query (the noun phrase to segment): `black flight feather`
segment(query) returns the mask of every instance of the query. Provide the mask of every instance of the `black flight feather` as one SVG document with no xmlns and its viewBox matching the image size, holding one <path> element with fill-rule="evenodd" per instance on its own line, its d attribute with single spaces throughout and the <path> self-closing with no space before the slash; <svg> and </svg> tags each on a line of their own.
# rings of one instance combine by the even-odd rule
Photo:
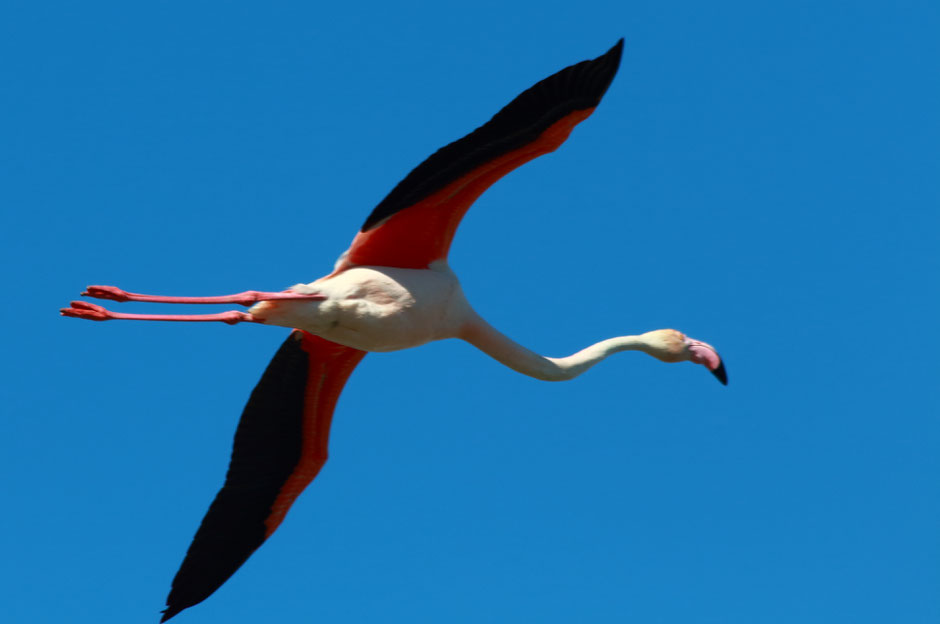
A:
<svg viewBox="0 0 940 624">
<path fill-rule="evenodd" d="M 549 127 L 572 112 L 596 107 L 612 81 L 618 69 L 623 49 L 623 38 L 606 53 L 596 59 L 579 62 L 544 79 L 522 93 L 495 115 L 491 120 L 468 135 L 438 150 L 406 176 L 376 207 L 362 226 L 362 232 L 370 230 L 386 218 L 422 200 L 485 163 L 534 141 Z"/>
</svg>

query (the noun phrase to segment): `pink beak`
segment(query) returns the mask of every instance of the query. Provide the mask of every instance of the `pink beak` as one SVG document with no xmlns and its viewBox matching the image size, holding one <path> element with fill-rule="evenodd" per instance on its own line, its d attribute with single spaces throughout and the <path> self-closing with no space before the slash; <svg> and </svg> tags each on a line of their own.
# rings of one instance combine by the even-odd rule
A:
<svg viewBox="0 0 940 624">
<path fill-rule="evenodd" d="M 725 386 L 728 382 L 727 373 L 723 363 L 717 352 L 712 346 L 700 341 L 692 339 L 687 339 L 688 347 L 693 362 L 706 366 L 719 381 Z"/>
</svg>

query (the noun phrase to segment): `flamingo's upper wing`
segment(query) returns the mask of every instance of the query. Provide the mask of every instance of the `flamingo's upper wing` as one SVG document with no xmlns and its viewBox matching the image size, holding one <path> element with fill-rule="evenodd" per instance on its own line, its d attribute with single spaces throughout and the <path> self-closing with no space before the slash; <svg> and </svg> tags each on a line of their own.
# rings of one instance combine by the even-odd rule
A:
<svg viewBox="0 0 940 624">
<path fill-rule="evenodd" d="M 461 219 L 470 206 L 490 185 L 515 168 L 543 154 L 553 151 L 565 141 L 574 126 L 591 114 L 612 81 L 619 66 L 623 44 L 622 39 L 603 56 L 570 66 L 537 83 L 514 99 L 488 122 L 468 135 L 440 149 L 416 168 L 373 210 L 337 268 L 342 269 L 352 265 L 374 265 L 410 268 L 427 268 L 432 261 L 446 259 L 452 239 Z"/>
<path fill-rule="evenodd" d="M 224 484 L 206 514 L 173 581 L 161 622 L 204 600 L 223 584 L 276 529 L 296 498 L 317 474 L 327 458 L 328 436 L 334 407 L 345 382 L 365 352 L 339 345 L 296 329 L 276 353 L 248 401 L 236 431 L 231 460 Z"/>
</svg>

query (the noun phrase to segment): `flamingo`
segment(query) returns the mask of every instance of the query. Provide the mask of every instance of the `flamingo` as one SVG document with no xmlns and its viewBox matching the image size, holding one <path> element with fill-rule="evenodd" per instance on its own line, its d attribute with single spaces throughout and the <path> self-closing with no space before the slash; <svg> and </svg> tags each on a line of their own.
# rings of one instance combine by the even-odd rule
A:
<svg viewBox="0 0 940 624">
<path fill-rule="evenodd" d="M 74 301 L 61 315 L 93 320 L 135 320 L 248 322 L 292 328 L 251 394 L 237 427 L 229 467 L 224 483 L 204 517 L 172 583 L 161 622 L 206 599 L 228 579 L 279 526 L 296 498 L 316 476 L 327 459 L 328 438 L 334 407 L 347 379 L 366 353 L 394 351 L 448 338 L 462 338 L 507 367 L 543 381 L 571 380 L 617 351 L 641 351 L 665 362 L 689 361 L 704 366 L 726 385 L 727 373 L 715 348 L 671 328 L 603 340 L 565 358 L 541 357 L 498 332 L 472 309 L 446 259 L 459 222 L 473 202 L 493 183 L 520 165 L 560 147 L 576 125 L 592 114 L 619 69 L 623 38 L 604 54 L 562 69 L 520 94 L 483 126 L 437 151 L 411 172 L 377 205 L 329 274 L 309 284 L 298 284 L 280 292 L 247 291 L 233 295 L 209 297 L 172 297 L 138 294 L 107 286 L 90 286 L 81 295 L 104 300 L 202 304 L 239 304 L 249 309 L 202 315 L 154 315 L 117 313 L 84 301 Z"/>
</svg>

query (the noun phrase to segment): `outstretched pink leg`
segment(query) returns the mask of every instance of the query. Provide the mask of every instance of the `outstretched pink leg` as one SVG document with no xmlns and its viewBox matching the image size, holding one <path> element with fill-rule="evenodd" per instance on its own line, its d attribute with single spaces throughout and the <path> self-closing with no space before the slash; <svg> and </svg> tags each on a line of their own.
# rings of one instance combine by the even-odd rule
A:
<svg viewBox="0 0 940 624">
<path fill-rule="evenodd" d="M 81 294 L 84 296 L 121 302 L 133 301 L 144 302 L 184 304 L 215 304 L 234 303 L 246 306 L 250 306 L 261 301 L 282 300 L 325 300 L 325 296 L 319 293 L 304 294 L 291 291 L 273 292 L 247 291 L 231 295 L 200 297 L 175 297 L 130 293 L 116 287 L 95 285 L 89 287 Z M 216 321 L 231 324 L 243 322 L 263 323 L 264 321 L 255 317 L 248 313 L 234 310 L 216 314 L 196 315 L 129 314 L 112 312 L 99 305 L 81 301 L 71 301 L 71 307 L 60 309 L 60 315 L 97 321 L 112 320 L 134 320 L 208 322 Z"/>
<path fill-rule="evenodd" d="M 71 308 L 62 308 L 59 313 L 63 316 L 99 321 L 112 320 L 182 321 L 193 322 L 204 322 L 217 321 L 232 324 L 243 322 L 264 323 L 262 319 L 257 318 L 246 312 L 234 310 L 215 314 L 197 315 L 169 315 L 147 314 L 130 314 L 113 312 L 98 305 L 83 301 L 71 301 Z"/>
<path fill-rule="evenodd" d="M 130 301 L 164 303 L 195 304 L 216 304 L 233 303 L 250 306 L 260 301 L 269 300 L 322 300 L 326 297 L 318 293 L 306 294 L 289 291 L 273 292 L 247 291 L 231 295 L 200 297 L 175 297 L 130 293 L 116 287 L 94 285 L 87 287 L 81 296 L 125 302 Z"/>
</svg>

